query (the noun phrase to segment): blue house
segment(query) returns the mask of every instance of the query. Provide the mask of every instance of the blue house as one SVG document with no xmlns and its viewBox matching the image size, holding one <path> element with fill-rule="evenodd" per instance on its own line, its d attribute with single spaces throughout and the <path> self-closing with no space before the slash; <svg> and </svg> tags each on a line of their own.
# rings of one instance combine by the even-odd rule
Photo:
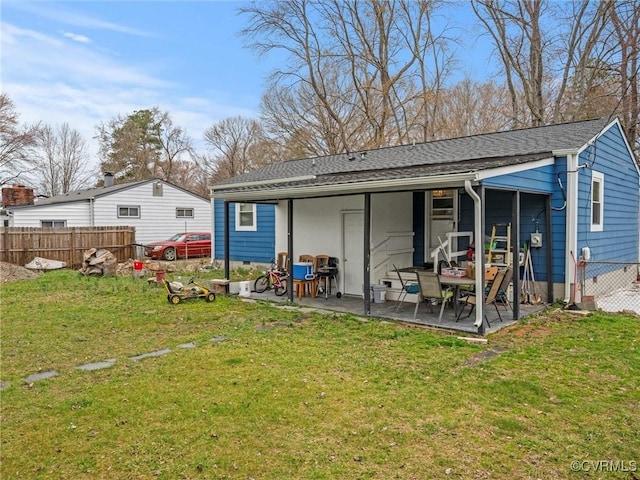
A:
<svg viewBox="0 0 640 480">
<path fill-rule="evenodd" d="M 617 284 L 635 281 L 638 277 L 640 201 L 640 171 L 618 119 L 601 118 L 590 120 L 500 132 L 277 163 L 212 186 L 212 197 L 231 205 L 275 206 L 274 239 L 267 256 L 271 258 L 279 251 L 287 251 L 292 259 L 301 254 L 328 254 L 337 258 L 340 265 L 339 288 L 345 296 L 361 297 L 365 315 L 371 312 L 370 286 L 380 284 L 389 285 L 395 269 L 436 268 L 444 256 L 462 265 L 470 263 L 480 274 L 475 277 L 476 291 L 483 291 L 485 262 L 512 266 L 513 319 L 519 319 L 520 307 L 517 298 L 523 283 L 524 260 L 530 255 L 537 289 L 544 302 L 579 302 L 583 295 L 598 297 L 615 284 L 606 280 L 615 277 Z M 476 307 L 474 326 L 485 333 L 485 305 Z M 393 284 L 386 298 L 396 299 Z M 469 258 L 470 246 L 474 247 L 475 257 Z M 227 212 L 230 223 L 235 213 Z M 229 251 L 236 240 L 229 239 Z M 226 214 L 217 210 L 216 218 Z"/>
<path fill-rule="evenodd" d="M 228 227 L 227 231 L 229 235 L 228 250 L 228 259 L 238 265 L 267 264 L 274 259 L 275 237 L 275 206 L 271 204 L 237 203 L 230 203 L 229 208 Z M 216 198 L 213 202 L 213 224 L 214 236 L 213 245 L 214 259 L 225 259 L 225 217 L 224 213 L 225 201 Z"/>
</svg>

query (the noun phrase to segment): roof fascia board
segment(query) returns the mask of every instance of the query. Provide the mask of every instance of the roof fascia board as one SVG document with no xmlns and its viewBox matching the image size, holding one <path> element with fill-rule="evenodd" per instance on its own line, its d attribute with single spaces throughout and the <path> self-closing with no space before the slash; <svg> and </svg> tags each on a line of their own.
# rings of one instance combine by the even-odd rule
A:
<svg viewBox="0 0 640 480">
<path fill-rule="evenodd" d="M 228 187 L 232 186 L 235 188 L 241 188 L 246 187 L 266 185 L 284 183 L 300 181 L 312 180 L 316 179 L 316 175 L 307 175 L 305 176 L 301 176 L 288 178 L 284 178 L 269 180 L 264 180 L 248 182 L 238 183 L 231 183 L 223 185 L 218 186 L 218 189 L 230 188 Z M 215 191 L 217 186 L 209 186 L 211 194 L 212 196 Z"/>
<path fill-rule="evenodd" d="M 572 148 L 568 149 L 561 149 L 552 151 L 552 154 L 556 157 L 567 157 L 570 155 L 578 155 L 583 147 L 579 148 L 581 149 Z"/>
<path fill-rule="evenodd" d="M 4 208 L 13 210 L 15 209 L 19 210 L 23 209 L 40 208 L 52 207 L 60 205 L 63 205 L 71 203 L 83 203 L 92 201 L 95 197 L 89 197 L 81 199 L 67 199 L 62 201 L 58 201 L 51 203 L 35 203 L 30 205 L 26 205 L 8 206 Z"/>
<path fill-rule="evenodd" d="M 489 169 L 477 172 L 476 176 L 476 180 L 483 180 L 504 175 L 511 174 L 542 167 L 553 165 L 555 162 L 555 157 L 550 157 L 544 159 L 517 165 L 514 165 Z"/>
<path fill-rule="evenodd" d="M 266 197 L 283 199 L 288 198 L 303 198 L 307 197 L 339 195 L 402 189 L 406 190 L 414 188 L 419 189 L 424 189 L 435 186 L 462 186 L 465 180 L 477 182 L 477 171 L 457 174 L 412 178 L 408 178 L 354 183 L 338 185 L 333 184 L 329 185 L 309 186 L 292 187 L 273 192 L 263 190 L 252 192 L 217 193 L 212 192 L 213 198 L 221 198 L 229 200 L 258 200 Z"/>
</svg>

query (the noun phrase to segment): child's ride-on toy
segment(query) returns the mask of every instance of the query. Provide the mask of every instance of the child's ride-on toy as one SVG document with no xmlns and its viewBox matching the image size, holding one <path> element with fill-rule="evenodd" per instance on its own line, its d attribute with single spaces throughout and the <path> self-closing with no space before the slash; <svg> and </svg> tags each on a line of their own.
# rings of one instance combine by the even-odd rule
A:
<svg viewBox="0 0 640 480">
<path fill-rule="evenodd" d="M 185 299 L 202 298 L 209 302 L 213 302 L 216 298 L 215 293 L 211 291 L 206 287 L 195 282 L 193 278 L 191 278 L 186 286 L 184 286 L 178 282 L 170 282 L 163 278 L 163 283 L 168 293 L 167 300 L 174 305 L 178 304 Z"/>
</svg>

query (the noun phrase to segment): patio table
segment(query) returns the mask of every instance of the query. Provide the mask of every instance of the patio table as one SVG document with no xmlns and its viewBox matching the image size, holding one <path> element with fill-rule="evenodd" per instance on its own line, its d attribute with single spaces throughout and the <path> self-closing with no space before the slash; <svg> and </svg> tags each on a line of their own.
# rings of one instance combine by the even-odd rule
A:
<svg viewBox="0 0 640 480">
<path fill-rule="evenodd" d="M 441 285 L 445 286 L 454 287 L 454 295 L 453 299 L 454 303 L 454 312 L 457 318 L 458 312 L 458 306 L 460 294 L 461 287 L 469 287 L 473 288 L 475 285 L 475 278 L 467 277 L 454 277 L 442 275 L 440 273 L 439 278 Z"/>
</svg>

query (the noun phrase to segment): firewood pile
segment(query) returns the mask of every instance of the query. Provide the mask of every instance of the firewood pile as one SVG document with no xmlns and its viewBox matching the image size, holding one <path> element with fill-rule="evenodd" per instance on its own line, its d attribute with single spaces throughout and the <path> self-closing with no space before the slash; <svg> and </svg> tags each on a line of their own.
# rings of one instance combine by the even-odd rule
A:
<svg viewBox="0 0 640 480">
<path fill-rule="evenodd" d="M 86 276 L 92 275 L 95 276 L 112 276 L 116 275 L 118 265 L 117 258 L 109 251 L 105 249 L 101 249 L 91 248 L 83 253 L 83 264 L 79 271 Z"/>
</svg>

